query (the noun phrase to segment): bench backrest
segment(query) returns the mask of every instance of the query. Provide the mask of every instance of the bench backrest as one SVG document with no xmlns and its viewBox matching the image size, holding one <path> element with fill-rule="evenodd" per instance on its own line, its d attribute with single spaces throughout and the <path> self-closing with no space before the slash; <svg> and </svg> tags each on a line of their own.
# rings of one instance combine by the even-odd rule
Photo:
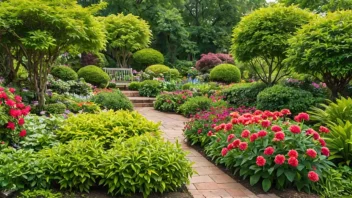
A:
<svg viewBox="0 0 352 198">
<path fill-rule="evenodd" d="M 115 83 L 124 82 L 132 82 L 133 80 L 133 73 L 132 68 L 103 68 L 104 71 L 110 76 L 111 80 L 117 82 Z"/>
</svg>

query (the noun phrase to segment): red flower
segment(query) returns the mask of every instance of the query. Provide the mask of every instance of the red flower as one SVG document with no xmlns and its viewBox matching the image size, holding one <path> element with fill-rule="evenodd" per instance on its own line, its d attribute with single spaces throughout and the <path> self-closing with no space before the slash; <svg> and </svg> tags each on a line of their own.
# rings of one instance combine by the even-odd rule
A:
<svg viewBox="0 0 352 198">
<path fill-rule="evenodd" d="M 320 135 L 316 132 L 313 133 L 313 138 L 316 140 L 320 139 Z"/>
<path fill-rule="evenodd" d="M 6 93 L 5 92 L 1 92 L 0 94 L 0 98 L 7 99 L 8 99 L 8 97 Z"/>
<path fill-rule="evenodd" d="M 312 158 L 316 158 L 317 154 L 317 152 L 313 149 L 307 149 L 306 152 L 307 155 Z"/>
<path fill-rule="evenodd" d="M 26 129 L 25 131 L 24 129 L 20 131 L 19 136 L 21 137 L 25 137 L 26 135 Z"/>
<path fill-rule="evenodd" d="M 298 115 L 294 117 L 294 120 L 297 122 L 302 122 L 304 120 L 305 121 L 309 121 L 309 114 L 305 113 L 299 113 Z"/>
<path fill-rule="evenodd" d="M 198 134 L 202 133 L 202 129 L 198 129 Z"/>
<path fill-rule="evenodd" d="M 7 101 L 6 99 L 6 104 L 11 107 L 14 107 L 16 103 L 12 100 L 8 99 Z"/>
<path fill-rule="evenodd" d="M 282 132 L 278 132 L 276 133 L 275 134 L 275 138 L 280 141 L 285 139 L 285 134 Z"/>
<path fill-rule="evenodd" d="M 207 136 L 212 136 L 213 135 L 212 131 L 209 131 L 207 134 Z"/>
<path fill-rule="evenodd" d="M 247 149 L 248 147 L 248 146 L 247 142 L 241 142 L 239 145 L 239 149 L 243 151 Z"/>
<path fill-rule="evenodd" d="M 19 118 L 18 123 L 21 127 L 24 123 L 25 123 L 24 118 Z"/>
<path fill-rule="evenodd" d="M 258 132 L 258 136 L 261 137 L 265 137 L 267 134 L 267 132 L 263 130 L 262 130 Z"/>
<path fill-rule="evenodd" d="M 229 136 L 228 134 L 227 141 L 227 142 L 231 142 L 234 137 L 235 139 L 235 135 L 234 134 L 230 134 Z"/>
<path fill-rule="evenodd" d="M 269 127 L 271 124 L 272 123 L 268 120 L 263 120 L 261 123 L 261 125 L 265 128 Z"/>
<path fill-rule="evenodd" d="M 250 135 L 250 141 L 253 142 L 258 138 L 258 134 L 256 133 L 254 133 Z"/>
<path fill-rule="evenodd" d="M 316 182 L 319 181 L 319 176 L 316 172 L 312 171 L 309 171 L 308 173 L 308 177 L 312 182 Z"/>
<path fill-rule="evenodd" d="M 228 149 L 227 148 L 223 148 L 221 152 L 222 156 L 224 156 L 228 153 Z"/>
<path fill-rule="evenodd" d="M 256 164 L 259 166 L 264 166 L 266 163 L 266 159 L 262 156 L 258 156 L 256 159 Z"/>
<path fill-rule="evenodd" d="M 16 107 L 21 109 L 25 108 L 25 105 L 22 103 L 18 103 L 17 102 Z"/>
<path fill-rule="evenodd" d="M 281 165 L 285 162 L 285 156 L 280 154 L 278 155 L 276 155 L 274 161 L 276 164 Z"/>
<path fill-rule="evenodd" d="M 298 152 L 295 150 L 289 150 L 288 155 L 290 157 L 298 158 Z"/>
<path fill-rule="evenodd" d="M 0 91 L 4 91 L 4 88 L 2 87 L 0 87 Z"/>
<path fill-rule="evenodd" d="M 232 150 L 234 148 L 232 143 L 231 143 L 229 144 L 228 144 L 227 148 L 228 150 Z"/>
<path fill-rule="evenodd" d="M 328 133 L 331 131 L 329 129 L 323 126 L 320 126 L 319 129 L 320 132 L 324 133 Z"/>
<path fill-rule="evenodd" d="M 291 132 L 295 134 L 299 134 L 301 131 L 300 127 L 296 125 L 291 125 L 289 128 Z"/>
<path fill-rule="evenodd" d="M 326 144 L 325 140 L 320 138 L 319 141 L 321 145 L 322 146 L 326 146 Z"/>
<path fill-rule="evenodd" d="M 238 124 L 238 119 L 237 118 L 233 118 L 231 121 L 232 124 Z"/>
<path fill-rule="evenodd" d="M 289 109 L 282 109 L 281 112 L 283 115 L 291 115 L 291 113 Z"/>
<path fill-rule="evenodd" d="M 237 139 L 232 142 L 234 143 L 232 143 L 234 148 L 240 147 L 239 146 L 241 142 L 240 139 Z"/>
<path fill-rule="evenodd" d="M 30 108 L 30 106 L 28 106 L 26 107 L 20 111 L 23 113 L 21 114 L 25 116 L 29 114 Z"/>
<path fill-rule="evenodd" d="M 298 163 L 298 159 L 294 157 L 290 157 L 288 160 L 288 164 L 293 167 L 297 167 L 299 162 Z"/>
<path fill-rule="evenodd" d="M 310 128 L 306 130 L 306 135 L 311 135 L 315 132 L 317 132 L 313 129 Z"/>
<path fill-rule="evenodd" d="M 15 89 L 13 88 L 9 88 L 9 91 L 12 93 L 16 92 L 15 91 Z"/>
<path fill-rule="evenodd" d="M 243 130 L 241 136 L 243 138 L 248 138 L 250 134 L 250 131 L 248 130 Z"/>
<path fill-rule="evenodd" d="M 322 154 L 328 157 L 330 154 L 330 152 L 328 148 L 326 147 L 322 147 L 321 152 Z"/>
<path fill-rule="evenodd" d="M 23 111 L 15 109 L 11 109 L 10 108 L 9 113 L 13 118 L 17 118 L 17 117 L 21 116 L 22 112 Z"/>
<path fill-rule="evenodd" d="M 234 126 L 230 123 L 229 123 L 225 125 L 225 130 L 228 131 L 232 129 L 233 127 Z"/>
<path fill-rule="evenodd" d="M 16 129 L 15 128 L 15 123 L 9 121 L 7 124 L 7 128 L 11 129 L 12 130 Z"/>
<path fill-rule="evenodd" d="M 275 132 L 278 132 L 282 130 L 282 128 L 280 126 L 276 125 L 275 125 L 271 127 L 271 130 Z"/>
<path fill-rule="evenodd" d="M 22 103 L 22 97 L 17 95 L 14 97 L 14 98 L 16 102 L 20 103 L 21 101 Z"/>
<path fill-rule="evenodd" d="M 272 147 L 267 147 L 266 149 L 265 147 L 264 154 L 267 155 L 272 155 L 274 152 L 274 148 Z"/>
</svg>

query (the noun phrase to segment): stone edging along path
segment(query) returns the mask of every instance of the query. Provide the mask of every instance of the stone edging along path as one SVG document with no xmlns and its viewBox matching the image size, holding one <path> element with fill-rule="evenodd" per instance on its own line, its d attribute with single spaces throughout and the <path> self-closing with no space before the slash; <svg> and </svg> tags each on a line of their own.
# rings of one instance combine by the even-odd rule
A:
<svg viewBox="0 0 352 198">
<path fill-rule="evenodd" d="M 212 163 L 210 162 L 195 150 L 187 145 L 184 140 L 183 131 L 184 124 L 188 119 L 180 115 L 160 112 L 155 110 L 151 107 L 143 107 L 139 108 L 135 108 L 138 112 L 145 116 L 149 120 L 162 123 L 161 129 L 164 133 L 164 137 L 171 142 L 175 142 L 178 140 L 184 150 L 189 152 L 188 159 L 194 162 L 193 168 L 199 174 L 194 174 L 190 181 L 192 183 L 186 187 L 194 198 L 265 198 L 277 198 L 276 194 L 255 194 L 233 179 Z"/>
</svg>

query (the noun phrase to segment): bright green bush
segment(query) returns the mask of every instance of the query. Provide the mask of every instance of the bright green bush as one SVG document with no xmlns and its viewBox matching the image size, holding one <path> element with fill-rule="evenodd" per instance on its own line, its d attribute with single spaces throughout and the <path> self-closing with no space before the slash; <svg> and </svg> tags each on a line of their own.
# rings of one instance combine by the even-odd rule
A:
<svg viewBox="0 0 352 198">
<path fill-rule="evenodd" d="M 134 91 L 139 89 L 141 85 L 141 83 L 139 82 L 131 82 L 128 87 L 129 90 L 133 90 Z"/>
<path fill-rule="evenodd" d="M 236 107 L 245 106 L 247 107 L 251 107 L 256 106 L 257 95 L 266 88 L 266 85 L 262 83 L 239 83 L 241 84 L 236 84 L 230 87 L 223 90 L 222 91 L 223 97 L 224 95 L 224 100 L 228 101 L 228 102 Z"/>
<path fill-rule="evenodd" d="M 148 72 L 153 72 L 151 73 L 155 76 L 152 77 L 156 77 L 165 76 L 169 74 L 170 68 L 167 66 L 159 64 L 155 65 L 152 65 L 146 68 L 145 71 Z"/>
<path fill-rule="evenodd" d="M 133 112 L 120 110 L 115 112 L 114 111 L 100 112 L 96 114 L 88 114 L 70 115 L 65 121 L 60 128 L 56 133 L 59 139 L 64 142 L 69 141 L 73 139 L 91 139 L 109 144 L 116 138 L 127 138 L 148 133 L 150 133 L 158 137 L 160 133 L 159 127 L 160 125 L 147 120 L 146 118 L 137 112 Z"/>
<path fill-rule="evenodd" d="M 157 96 L 161 91 L 161 83 L 159 81 L 153 80 L 146 80 L 142 82 L 141 82 L 140 86 L 139 91 L 140 96 L 153 97 Z"/>
<path fill-rule="evenodd" d="M 234 83 L 240 82 L 241 78 L 241 74 L 240 70 L 236 66 L 229 64 L 220 64 L 212 69 L 210 73 L 210 80 L 218 82 L 230 83 Z"/>
<path fill-rule="evenodd" d="M 165 78 L 168 80 L 176 79 L 180 77 L 180 72 L 176 69 L 170 69 L 168 73 L 166 74 Z"/>
<path fill-rule="evenodd" d="M 56 66 L 51 70 L 51 74 L 55 77 L 60 79 L 64 81 L 75 80 L 79 79 L 77 74 L 74 70 L 67 66 Z"/>
<path fill-rule="evenodd" d="M 49 104 L 45 105 L 44 109 L 46 109 L 44 110 L 51 114 L 62 114 L 64 113 L 66 109 L 66 105 L 62 103 L 52 103 L 54 104 Z"/>
<path fill-rule="evenodd" d="M 100 182 L 109 188 L 109 193 L 123 195 L 128 195 L 136 193 L 143 193 L 144 197 L 148 197 L 152 192 L 161 192 L 174 191 L 186 184 L 189 183 L 189 178 L 193 175 L 192 167 L 192 163 L 186 158 L 186 154 L 178 143 L 174 144 L 148 135 L 142 135 L 144 136 L 134 137 L 124 141 L 119 140 L 115 143 L 113 148 L 108 151 L 100 160 L 99 169 L 99 174 L 102 178 Z"/>
<path fill-rule="evenodd" d="M 257 99 L 257 109 L 275 111 L 282 109 L 290 109 L 293 115 L 298 113 L 307 111 L 315 102 L 313 95 L 310 92 L 299 89 L 296 89 L 291 87 L 287 87 L 280 85 L 275 85 L 275 86 L 267 88 L 258 94 Z"/>
<path fill-rule="evenodd" d="M 163 64 L 164 62 L 164 58 L 163 54 L 158 51 L 154 49 L 148 48 L 137 51 L 133 55 L 133 59 L 134 63 L 133 68 L 137 70 L 144 70 L 149 66 L 157 64 Z"/>
<path fill-rule="evenodd" d="M 115 110 L 121 110 L 119 109 L 126 110 L 133 110 L 133 105 L 131 101 L 119 90 L 116 90 L 112 92 L 101 92 L 91 98 L 91 102 L 92 101 L 98 104 L 103 108 Z"/>
<path fill-rule="evenodd" d="M 55 193 L 50 190 L 45 190 L 41 189 L 43 190 L 27 190 L 21 193 L 17 198 L 42 198 L 40 197 L 47 198 L 62 198 L 63 196 L 60 192 L 56 193 Z"/>
<path fill-rule="evenodd" d="M 77 73 L 80 78 L 84 78 L 85 81 L 101 88 L 103 88 L 107 87 L 108 83 L 109 83 L 110 79 L 109 75 L 106 73 L 100 68 L 96 66 L 90 65 L 92 66 L 86 66 L 80 69 L 79 70 Z"/>
<path fill-rule="evenodd" d="M 188 117 L 200 111 L 203 111 L 209 109 L 212 105 L 213 101 L 209 98 L 204 96 L 197 96 L 199 97 L 194 97 L 189 99 L 183 104 L 178 108 L 177 112 L 180 113 L 185 116 Z"/>
<path fill-rule="evenodd" d="M 190 89 L 192 85 L 191 83 L 187 83 L 182 86 L 182 90 L 190 90 Z"/>
</svg>

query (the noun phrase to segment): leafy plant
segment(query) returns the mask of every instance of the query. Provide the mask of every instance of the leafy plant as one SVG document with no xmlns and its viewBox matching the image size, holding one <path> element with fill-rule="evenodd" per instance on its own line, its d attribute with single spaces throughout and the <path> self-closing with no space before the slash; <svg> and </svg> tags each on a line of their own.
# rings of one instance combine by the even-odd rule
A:
<svg viewBox="0 0 352 198">
<path fill-rule="evenodd" d="M 267 87 L 264 83 L 242 83 L 238 84 L 235 84 L 229 87 L 224 89 L 221 91 L 223 96 L 224 96 L 224 100 L 228 101 L 230 104 L 236 106 L 234 107 L 245 106 L 249 107 L 254 106 L 256 106 L 257 96 L 257 95 Z"/>
<path fill-rule="evenodd" d="M 157 96 L 160 93 L 161 89 L 161 83 L 159 81 L 153 80 L 146 80 L 142 82 L 140 86 L 139 91 L 140 96 L 153 97 Z"/>
<path fill-rule="evenodd" d="M 139 82 L 131 82 L 128 87 L 129 90 L 131 90 L 135 91 L 139 89 L 141 85 L 141 83 Z"/>
<path fill-rule="evenodd" d="M 164 62 L 164 58 L 163 54 L 158 51 L 154 49 L 148 48 L 137 51 L 133 55 L 133 62 L 134 60 L 133 68 L 139 70 L 143 70 L 149 66 L 152 65 L 159 64 L 163 64 Z"/>
<path fill-rule="evenodd" d="M 60 192 L 56 193 L 54 193 L 50 190 L 46 190 L 40 189 L 42 190 L 28 190 L 21 192 L 21 194 L 17 197 L 20 198 L 52 198 L 62 198 L 63 196 Z"/>
<path fill-rule="evenodd" d="M 203 73 L 205 73 L 209 71 L 216 66 L 222 64 L 234 64 L 234 60 L 232 57 L 232 55 L 226 54 L 219 54 L 210 53 L 206 54 L 203 54 L 201 55 L 201 59 L 196 62 L 196 66 L 197 70 Z"/>
<path fill-rule="evenodd" d="M 77 74 L 74 70 L 67 66 L 56 66 L 52 68 L 51 73 L 54 77 L 58 78 L 64 81 L 75 80 L 79 79 Z"/>
<path fill-rule="evenodd" d="M 236 83 L 240 82 L 241 78 L 241 73 L 239 69 L 235 66 L 230 64 L 220 64 L 212 69 L 210 73 L 210 80 L 218 82 L 231 83 Z"/>
<path fill-rule="evenodd" d="M 154 109 L 161 111 L 170 112 L 176 112 L 179 107 L 188 100 L 188 98 L 192 97 L 193 96 L 192 92 L 188 91 L 177 91 L 175 92 L 162 94 L 157 96 L 154 105 Z"/>
<path fill-rule="evenodd" d="M 51 114 L 62 114 L 64 113 L 66 109 L 66 105 L 62 103 L 55 103 L 53 104 L 49 104 L 45 105 L 45 109 L 44 107 L 45 111 L 46 111 Z"/>
<path fill-rule="evenodd" d="M 145 71 L 147 72 L 151 72 L 151 73 L 153 77 L 166 77 L 164 76 L 169 75 L 170 69 L 168 66 L 158 64 L 156 65 L 152 65 L 146 68 Z"/>
<path fill-rule="evenodd" d="M 177 109 L 177 112 L 180 113 L 185 116 L 188 117 L 195 114 L 200 111 L 203 111 L 209 109 L 212 105 L 213 101 L 209 98 L 204 96 L 196 96 L 198 97 L 193 97 L 189 99 Z"/>
<path fill-rule="evenodd" d="M 91 98 L 91 102 L 92 101 L 104 108 L 109 109 L 118 110 L 122 109 L 123 110 L 133 110 L 133 105 L 131 101 L 119 90 L 115 90 L 112 92 L 101 92 Z"/>
<path fill-rule="evenodd" d="M 87 82 L 98 87 L 103 88 L 107 87 L 108 83 L 109 83 L 110 79 L 109 75 L 106 73 L 100 68 L 96 66 L 90 65 L 92 66 L 86 66 L 80 69 L 77 73 L 79 77 L 84 79 Z"/>
</svg>

